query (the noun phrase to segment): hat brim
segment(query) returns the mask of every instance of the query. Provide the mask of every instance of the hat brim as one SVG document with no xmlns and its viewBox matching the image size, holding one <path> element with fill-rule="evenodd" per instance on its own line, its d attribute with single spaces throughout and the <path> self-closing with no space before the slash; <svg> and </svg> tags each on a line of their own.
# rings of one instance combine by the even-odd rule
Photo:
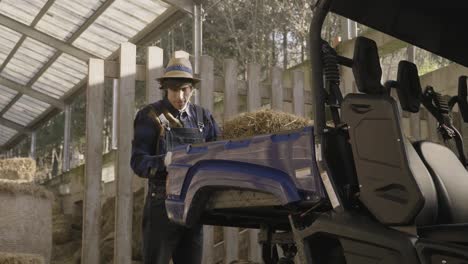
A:
<svg viewBox="0 0 468 264">
<path fill-rule="evenodd" d="M 196 83 L 200 81 L 200 79 L 196 78 L 194 78 L 192 74 L 182 71 L 169 71 L 171 72 L 166 72 L 162 77 L 155 79 L 161 82 L 162 81 L 166 79 L 185 79 L 190 80 L 194 83 Z"/>
<path fill-rule="evenodd" d="M 197 83 L 201 81 L 201 79 L 193 77 L 194 78 L 184 77 L 159 77 L 161 78 L 156 78 L 156 80 L 162 82 L 160 81 L 171 79 L 183 79 L 190 80 L 194 83 Z"/>
</svg>

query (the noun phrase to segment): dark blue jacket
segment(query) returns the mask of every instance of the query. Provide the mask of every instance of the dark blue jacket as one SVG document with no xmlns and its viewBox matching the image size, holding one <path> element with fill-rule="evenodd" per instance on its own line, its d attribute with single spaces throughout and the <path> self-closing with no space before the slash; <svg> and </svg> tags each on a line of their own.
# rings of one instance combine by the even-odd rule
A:
<svg viewBox="0 0 468 264">
<path fill-rule="evenodd" d="M 180 120 L 184 127 L 197 128 L 197 109 L 202 107 L 189 103 L 186 112 L 181 113 L 171 105 L 167 98 L 159 101 L 146 106 L 138 112 L 134 121 L 134 138 L 132 142 L 132 147 L 131 166 L 133 170 L 138 176 L 146 178 L 152 178 L 156 176 L 157 172 L 161 172 L 165 171 L 164 161 L 164 157 L 166 153 L 165 148 L 165 140 L 159 136 L 161 132 L 153 117 L 151 115 L 151 110 L 161 113 L 163 109 L 167 109 L 172 115 Z M 204 136 L 206 141 L 215 141 L 220 134 L 219 128 L 212 115 L 208 110 L 203 108 L 199 112 L 203 113 L 204 131 Z"/>
</svg>

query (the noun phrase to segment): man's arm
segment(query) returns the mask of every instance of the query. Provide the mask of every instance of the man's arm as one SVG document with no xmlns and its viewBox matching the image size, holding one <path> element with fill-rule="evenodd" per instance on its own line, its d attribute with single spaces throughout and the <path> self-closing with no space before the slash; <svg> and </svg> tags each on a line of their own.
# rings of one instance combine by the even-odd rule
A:
<svg viewBox="0 0 468 264">
<path fill-rule="evenodd" d="M 164 154 L 156 153 L 159 140 L 160 132 L 154 120 L 151 119 L 149 115 L 150 107 L 146 107 L 139 111 L 134 121 L 134 137 L 132 143 L 132 154 L 130 163 L 133 170 L 138 176 L 146 178 L 154 177 L 155 172 L 164 170 Z"/>
<path fill-rule="evenodd" d="M 205 113 L 206 121 L 208 123 L 204 125 L 208 127 L 208 130 L 205 139 L 207 142 L 211 141 L 215 141 L 219 139 L 221 136 L 221 132 L 217 123 L 212 115 L 208 110 L 204 109 Z"/>
</svg>

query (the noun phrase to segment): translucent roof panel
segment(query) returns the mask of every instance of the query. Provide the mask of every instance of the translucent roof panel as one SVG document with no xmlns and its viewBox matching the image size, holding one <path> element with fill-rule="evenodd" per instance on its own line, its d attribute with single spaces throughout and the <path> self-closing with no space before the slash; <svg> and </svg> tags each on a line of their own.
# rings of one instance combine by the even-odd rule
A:
<svg viewBox="0 0 468 264">
<path fill-rule="evenodd" d="M 101 6 L 104 0 L 56 0 L 36 26 L 37 29 L 54 37 L 65 41 L 84 24 L 89 17 Z"/>
<path fill-rule="evenodd" d="M 124 0 L 117 0 L 86 30 L 82 33 L 80 37 L 73 42 L 73 45 L 98 56 L 102 58 L 106 58 L 119 48 L 120 43 L 125 42 L 134 36 L 151 22 L 159 15 L 163 13 L 169 6 L 164 3 L 159 1 L 145 0 L 136 0 L 132 1 Z"/>
<path fill-rule="evenodd" d="M 0 125 L 0 144 L 2 145 L 9 141 L 16 133 L 16 130 L 11 129 L 11 128 Z"/>
<path fill-rule="evenodd" d="M 3 63 L 15 46 L 21 37 L 22 36 L 21 34 L 6 27 L 2 26 L 0 26 L 0 65 L 3 64 Z"/>
<path fill-rule="evenodd" d="M 5 86 L 1 85 L 0 86 L 0 111 L 2 111 L 5 106 L 16 96 L 17 92 Z"/>
<path fill-rule="evenodd" d="M 0 3 L 0 13 L 25 24 L 30 25 L 36 16 L 40 11 L 47 1 L 48 0 L 2 0 Z"/>
<path fill-rule="evenodd" d="M 21 125 L 26 126 L 35 119 L 48 108 L 50 107 L 50 105 L 26 95 L 23 95 L 4 115 L 3 117 L 9 120 L 17 123 Z"/>
<path fill-rule="evenodd" d="M 62 96 L 77 84 L 84 78 L 86 77 L 87 71 L 87 64 L 82 61 L 71 56 L 66 54 L 62 54 L 42 75 L 32 86 L 33 89 L 40 91 L 49 95 L 56 98 L 60 98 Z"/>
<path fill-rule="evenodd" d="M 172 6 L 161 0 L 0 0 L 0 16 L 4 17 L 4 23 L 0 23 L 0 78 L 8 79 L 13 87 L 8 87 L 0 84 L 0 112 L 4 112 L 2 118 L 12 121 L 21 126 L 29 127 L 33 121 L 39 121 L 52 105 L 34 98 L 40 98 L 52 104 L 52 97 L 61 101 L 67 100 L 72 91 L 82 89 L 79 85 L 87 78 L 87 59 L 90 54 L 99 58 L 106 59 L 120 48 L 120 44 L 133 39 Z M 5 144 L 14 143 L 14 135 L 22 132 L 6 128 L 4 123 L 0 128 L 0 146 Z M 32 89 L 37 93 L 33 93 L 29 96 L 19 92 L 22 85 L 24 89 Z M 7 23 L 11 19 L 16 23 Z M 62 103 L 57 101 L 57 107 Z"/>
<path fill-rule="evenodd" d="M 1 73 L 0 75 L 16 82 L 24 85 L 28 83 L 31 78 L 44 66 L 55 53 L 56 49 L 30 38 L 26 38 L 25 40 Z"/>
</svg>

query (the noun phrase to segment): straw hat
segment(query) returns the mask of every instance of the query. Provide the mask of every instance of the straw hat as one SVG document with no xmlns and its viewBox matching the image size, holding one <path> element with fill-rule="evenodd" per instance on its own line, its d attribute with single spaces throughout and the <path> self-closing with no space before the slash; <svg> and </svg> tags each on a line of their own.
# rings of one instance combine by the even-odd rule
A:
<svg viewBox="0 0 468 264">
<path fill-rule="evenodd" d="M 159 78 L 156 79 L 160 82 L 161 82 L 168 79 L 187 79 L 191 80 L 194 84 L 199 82 L 201 80 L 193 77 L 193 73 L 192 66 L 190 62 L 187 58 L 171 58 L 165 70 L 165 72 L 163 76 Z"/>
</svg>

